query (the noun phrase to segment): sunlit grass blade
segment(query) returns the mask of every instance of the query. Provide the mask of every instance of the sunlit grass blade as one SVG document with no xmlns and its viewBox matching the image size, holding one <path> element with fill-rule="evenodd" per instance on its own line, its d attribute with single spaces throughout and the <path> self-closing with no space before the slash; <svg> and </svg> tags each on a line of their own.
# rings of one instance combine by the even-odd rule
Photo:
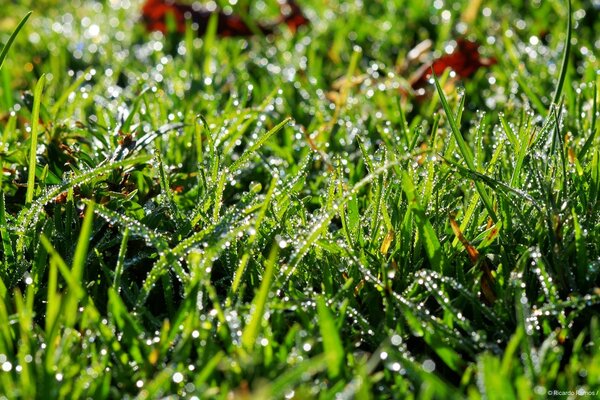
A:
<svg viewBox="0 0 600 400">
<path fill-rule="evenodd" d="M 83 274 L 84 269 L 88 255 L 89 240 L 92 233 L 92 228 L 94 209 L 94 203 L 89 203 L 86 210 L 75 252 L 72 265 L 71 272 L 72 279 L 78 282 L 82 282 Z M 66 298 L 65 313 L 65 323 L 69 326 L 73 326 L 78 315 L 77 306 L 78 297 L 72 294 Z"/>
<path fill-rule="evenodd" d="M 571 49 L 572 27 L 572 11 L 571 0 L 567 0 L 567 26 L 563 57 L 562 59 L 559 77 L 555 90 L 552 101 L 552 105 L 557 106 L 560 100 L 563 90 L 564 83 L 568 72 L 570 51 Z"/>
<path fill-rule="evenodd" d="M 240 223 L 232 227 L 229 225 L 239 221 L 246 214 L 233 212 L 226 218 L 224 216 L 220 223 L 211 225 L 203 230 L 195 233 L 189 237 L 183 240 L 177 245 L 169 250 L 163 251 L 160 257 L 153 266 L 142 286 L 136 301 L 136 307 L 142 307 L 156 283 L 165 273 L 170 266 L 182 282 L 189 282 L 189 277 L 177 260 L 186 256 L 193 248 L 216 232 L 220 232 L 220 229 L 229 229 L 225 234 L 221 234 L 214 240 L 209 254 L 204 254 L 202 261 L 202 265 L 213 257 L 220 253 L 226 243 L 230 243 L 234 238 L 252 226 L 253 218 L 247 218 Z"/>
<path fill-rule="evenodd" d="M 277 186 L 277 179 L 275 176 L 271 181 L 271 182 L 263 203 L 256 217 L 254 229 L 254 233 L 248 240 L 250 246 L 256 241 L 261 224 L 265 217 L 267 210 L 271 203 L 275 189 Z M 251 255 L 250 251 L 247 251 L 242 257 L 234 276 L 231 289 L 233 294 L 237 292 L 249 260 Z"/>
<path fill-rule="evenodd" d="M 31 127 L 30 157 L 29 159 L 26 203 L 31 203 L 33 200 L 35 189 L 35 174 L 37 163 L 37 144 L 39 125 L 39 120 L 40 106 L 42 98 L 42 94 L 46 78 L 43 74 L 39 79 L 35 87 L 34 96 L 34 101 L 32 114 Z"/>
<path fill-rule="evenodd" d="M 408 200 L 409 205 L 415 217 L 416 223 L 428 258 L 431 264 L 432 269 L 440 272 L 444 272 L 445 261 L 440 242 L 432 226 L 423 209 L 417 199 L 414 184 L 408 173 L 403 172 L 402 179 L 402 186 Z"/>
<path fill-rule="evenodd" d="M 29 209 L 24 209 L 19 215 L 17 222 L 17 260 L 23 258 L 23 253 L 25 245 L 26 233 L 29 228 L 31 223 L 35 221 L 43 211 L 43 207 L 55 198 L 62 193 L 67 191 L 72 188 L 99 178 L 103 175 L 108 174 L 116 168 L 129 166 L 148 161 L 152 157 L 147 155 L 140 156 L 102 165 L 81 174 L 59 185 L 53 187 L 47 191 L 40 197 L 34 201 Z"/>
<path fill-rule="evenodd" d="M 163 251 L 168 247 L 168 240 L 161 233 L 147 227 L 137 220 L 125 215 L 123 215 L 111 210 L 100 204 L 96 204 L 94 207 L 94 212 L 103 218 L 108 222 L 120 225 L 130 233 L 138 236 L 142 238 L 149 244 L 156 247 L 158 250 Z M 94 204 L 89 200 L 82 201 L 89 206 L 89 205 Z"/>
<path fill-rule="evenodd" d="M 596 82 L 594 82 L 593 87 L 593 99 L 591 113 L 590 132 L 587 138 L 578 155 L 579 160 L 583 160 L 587 152 L 591 147 L 600 130 L 600 125 L 597 124 L 598 110 L 598 88 Z"/>
<path fill-rule="evenodd" d="M 322 338 L 325 357 L 327 360 L 327 367 L 330 378 L 335 379 L 341 374 L 345 357 L 343 345 L 334 319 L 324 298 L 319 296 L 317 299 L 317 312 L 319 324 L 319 328 Z"/>
<path fill-rule="evenodd" d="M 2 68 L 5 60 L 12 45 L 14 41 L 25 24 L 31 15 L 33 11 L 29 11 L 23 18 L 17 26 L 2 49 L 0 53 L 0 71 Z"/>
<path fill-rule="evenodd" d="M 256 341 L 260 333 L 260 328 L 264 318 L 264 313 L 268 298 L 271 284 L 274 275 L 274 271 L 278 253 L 278 244 L 275 243 L 272 248 L 268 259 L 265 265 L 265 269 L 262 278 L 261 284 L 252 303 L 252 310 L 248 324 L 243 331 L 241 339 L 243 347 L 249 352 L 252 352 Z"/>
<path fill-rule="evenodd" d="M 8 226 L 6 218 L 5 197 L 4 193 L 0 193 L 0 231 L 2 243 L 4 264 L 2 271 L 3 273 L 7 273 L 8 266 L 13 265 L 15 257 L 14 256 L 13 244 L 9 233 Z"/>
<path fill-rule="evenodd" d="M 433 73 L 434 82 L 441 102 L 451 128 L 451 132 L 457 143 L 462 157 L 470 171 L 476 171 L 473 155 L 466 143 L 458 126 L 443 90 L 436 75 Z M 485 207 L 488 213 L 494 222 L 498 222 L 498 218 L 494 210 L 492 201 L 482 184 L 476 181 L 475 185 Z"/>
<path fill-rule="evenodd" d="M 272 135 L 276 133 L 280 130 L 291 121 L 290 116 L 278 124 L 271 129 L 266 132 L 253 142 L 251 146 L 247 149 L 244 152 L 229 168 L 229 172 L 232 173 L 236 171 L 250 159 L 255 153 Z"/>
<path fill-rule="evenodd" d="M 85 82 L 92 67 L 90 67 L 86 70 L 78 77 L 67 89 L 65 89 L 60 96 L 51 107 L 51 114 L 56 117 L 57 114 L 64 103 L 68 100 L 69 96 L 73 93 Z"/>
<path fill-rule="evenodd" d="M 121 285 L 121 278 L 123 274 L 125 260 L 130 232 L 128 228 L 125 228 L 123 232 L 123 236 L 122 238 L 116 265 L 115 268 L 113 282 L 113 288 L 118 291 L 120 291 Z"/>
<path fill-rule="evenodd" d="M 280 398 L 287 392 L 301 381 L 324 370 L 328 365 L 328 361 L 326 357 L 322 356 L 318 356 L 313 358 L 303 361 L 296 366 L 286 371 L 282 374 L 268 386 L 265 398 Z"/>
<path fill-rule="evenodd" d="M 133 122 L 135 116 L 137 115 L 143 101 L 146 93 L 150 88 L 146 87 L 137 95 L 129 111 L 129 113 L 126 119 L 121 127 L 121 130 L 126 133 L 130 133 L 130 128 Z"/>
</svg>

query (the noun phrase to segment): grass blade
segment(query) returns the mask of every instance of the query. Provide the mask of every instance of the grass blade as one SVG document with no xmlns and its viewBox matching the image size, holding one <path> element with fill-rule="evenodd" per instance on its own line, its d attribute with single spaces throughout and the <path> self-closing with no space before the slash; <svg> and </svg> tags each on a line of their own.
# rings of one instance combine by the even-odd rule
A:
<svg viewBox="0 0 600 400">
<path fill-rule="evenodd" d="M 17 26 L 9 38 L 9 39 L 2 49 L 0 53 L 0 70 L 1 70 L 5 59 L 13 43 L 20 31 L 23 27 L 31 15 L 32 13 L 30 10 L 23 18 Z"/>
<path fill-rule="evenodd" d="M 569 62 L 569 58 L 571 46 L 572 28 L 572 21 L 571 0 L 567 0 L 567 35 L 565 41 L 565 49 L 562 60 L 560 73 L 557 85 L 553 96 L 552 105 L 558 105 L 561 96 L 563 91 L 564 84 L 568 70 Z"/>
<path fill-rule="evenodd" d="M 424 242 L 425 251 L 433 269 L 439 272 L 444 272 L 444 264 L 445 264 L 440 242 L 428 218 L 426 217 L 425 212 L 419 203 L 416 196 L 416 192 L 413 181 L 406 172 L 403 172 L 402 179 L 402 186 L 408 200 L 411 209 L 415 217 L 419 232 Z"/>
<path fill-rule="evenodd" d="M 274 244 L 272 248 L 266 264 L 260 287 L 253 301 L 253 311 L 250 317 L 250 321 L 244 330 L 241 339 L 243 347 L 248 351 L 252 352 L 260 331 L 260 327 L 264 317 L 264 312 L 268 297 L 270 288 L 273 278 L 275 265 L 277 260 L 278 250 L 278 245 Z"/>
<path fill-rule="evenodd" d="M 266 132 L 257 139 L 239 158 L 239 159 L 234 162 L 229 169 L 230 173 L 234 172 L 242 166 L 270 137 L 281 129 L 291 121 L 291 119 L 289 116 L 270 130 Z"/>
<path fill-rule="evenodd" d="M 36 85 L 34 93 L 34 100 L 31 124 L 31 135 L 30 154 L 27 186 L 26 199 L 26 203 L 30 204 L 33 200 L 35 189 L 35 174 L 37 162 L 37 143 L 39 124 L 39 116 L 42 93 L 46 79 L 45 74 L 41 76 Z"/>
<path fill-rule="evenodd" d="M 436 75 L 432 74 L 437 91 L 445 113 L 448 119 L 451 129 L 452 134 L 457 143 L 462 156 L 467 166 L 471 171 L 475 172 L 476 170 L 473 156 L 465 141 L 464 140 L 442 88 Z M 490 216 L 495 223 L 498 222 L 498 218 L 493 208 L 493 204 L 491 199 L 480 182 L 475 181 L 476 188 Z"/>
<path fill-rule="evenodd" d="M 345 357 L 344 350 L 334 318 L 331 314 L 324 298 L 319 296 L 317 299 L 317 311 L 319 323 L 319 327 L 322 337 L 325 356 L 327 360 L 327 366 L 329 377 L 333 379 L 337 378 L 341 372 Z"/>
<path fill-rule="evenodd" d="M 87 258 L 89 242 L 92 231 L 92 227 L 94 210 L 94 203 L 89 203 L 87 207 L 76 248 L 71 269 L 72 279 L 78 282 L 82 282 L 83 272 Z M 78 315 L 77 306 L 78 297 L 71 293 L 67 298 L 66 302 L 65 313 L 66 322 L 67 326 L 73 326 Z"/>
</svg>

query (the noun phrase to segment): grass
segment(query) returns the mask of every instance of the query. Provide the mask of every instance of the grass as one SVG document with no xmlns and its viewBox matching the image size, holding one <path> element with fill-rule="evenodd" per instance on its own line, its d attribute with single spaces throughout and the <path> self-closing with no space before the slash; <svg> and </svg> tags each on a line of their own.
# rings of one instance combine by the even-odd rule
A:
<svg viewBox="0 0 600 400">
<path fill-rule="evenodd" d="M 600 150 L 598 135 L 598 8 L 585 1 L 505 2 L 376 2 L 303 2 L 312 26 L 294 35 L 284 29 L 271 38 L 219 39 L 213 26 L 205 37 L 147 34 L 138 21 L 138 3 L 82 1 L 76 4 L 46 0 L 11 2 L 0 20 L 0 119 L 1 137 L 0 398 L 358 398 L 456 398 L 483 399 L 593 397 L 600 388 Z M 448 72 L 434 79 L 421 99 L 407 94 L 408 76 L 420 65 L 407 63 L 407 55 L 421 40 L 432 39 L 435 52 L 463 34 L 481 43 L 483 52 L 499 62 L 457 82 Z M 251 13 L 274 16 L 274 3 Z"/>
</svg>

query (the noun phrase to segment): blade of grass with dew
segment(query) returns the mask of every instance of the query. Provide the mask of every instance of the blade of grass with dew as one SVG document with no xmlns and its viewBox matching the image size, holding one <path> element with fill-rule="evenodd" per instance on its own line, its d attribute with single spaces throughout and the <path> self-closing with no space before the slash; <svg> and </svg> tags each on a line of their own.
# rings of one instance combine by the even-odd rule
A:
<svg viewBox="0 0 600 400">
<path fill-rule="evenodd" d="M 167 206 L 170 211 L 179 225 L 183 222 L 183 218 L 177 205 L 174 198 L 171 186 L 161 154 L 160 146 L 157 145 L 156 155 L 157 165 L 158 163 L 159 181 L 161 190 L 166 199 Z"/>
<path fill-rule="evenodd" d="M 94 212 L 111 224 L 117 224 L 121 226 L 130 233 L 141 237 L 150 245 L 154 246 L 158 251 L 164 251 L 168 249 L 168 240 L 163 234 L 145 226 L 144 224 L 133 218 L 126 215 L 123 215 L 109 209 L 101 204 L 94 204 Z M 93 204 L 91 200 L 83 199 L 83 203 L 89 206 L 89 205 Z"/>
<path fill-rule="evenodd" d="M 85 172 L 69 180 L 62 184 L 56 186 L 49 190 L 33 203 L 29 209 L 25 209 L 21 211 L 17 219 L 17 243 L 16 245 L 17 261 L 20 261 L 24 256 L 26 233 L 32 223 L 43 210 L 43 207 L 59 195 L 76 186 L 84 184 L 89 182 L 111 172 L 116 168 L 123 167 L 145 162 L 153 158 L 148 155 L 144 155 L 102 165 Z"/>
<path fill-rule="evenodd" d="M 48 293 L 47 298 L 45 320 L 45 332 L 47 339 L 55 336 L 51 333 L 56 330 L 60 307 L 61 295 L 57 292 L 58 284 L 58 268 L 56 259 L 51 259 L 49 263 L 48 283 L 47 292 Z"/>
<path fill-rule="evenodd" d="M 541 204 L 533 197 L 526 192 L 512 187 L 497 179 L 492 178 L 486 175 L 471 170 L 449 159 L 442 156 L 442 159 L 447 163 L 457 169 L 459 173 L 479 183 L 483 183 L 493 189 L 495 192 L 500 193 L 506 192 L 522 197 L 528 201 L 539 210 L 543 208 Z M 502 188 L 502 192 L 498 190 Z"/>
<path fill-rule="evenodd" d="M 248 240 L 248 247 L 251 247 L 257 239 L 260 226 L 265 217 L 267 210 L 271 203 L 276 186 L 278 181 L 277 177 L 273 177 L 262 205 L 256 217 L 254 228 L 254 233 Z M 251 254 L 249 249 L 248 252 L 244 253 L 234 276 L 232 284 L 232 293 L 237 293 L 243 275 Z"/>
<path fill-rule="evenodd" d="M 3 47 L 0 53 L 0 71 L 2 68 L 5 60 L 12 45 L 14 41 L 25 24 L 33 12 L 31 11 L 24 16 L 15 29 L 9 38 L 7 42 Z"/>
<path fill-rule="evenodd" d="M 246 163 L 249 159 L 270 137 L 281 129 L 291 121 L 291 117 L 288 117 L 271 129 L 262 135 L 247 149 L 242 154 L 229 168 L 229 173 L 231 174 L 237 171 L 240 167 Z"/>
<path fill-rule="evenodd" d="M 39 118 L 40 106 L 42 98 L 42 94 L 46 78 L 44 73 L 39 79 L 35 87 L 31 126 L 31 132 L 30 153 L 28 171 L 27 189 L 26 196 L 26 203 L 29 204 L 33 201 L 35 190 L 35 174 L 37 163 L 37 144 L 39 124 Z"/>
<path fill-rule="evenodd" d="M 144 344 L 140 339 L 142 336 L 143 330 L 139 324 L 129 313 L 125 305 L 115 289 L 109 287 L 108 294 L 108 301 L 107 308 L 109 312 L 109 317 L 119 331 L 120 335 L 119 340 L 122 344 L 128 348 L 128 357 L 138 364 L 143 365 L 146 358 L 144 355 Z"/>
<path fill-rule="evenodd" d="M 428 258 L 431 264 L 432 269 L 444 273 L 445 262 L 440 243 L 434 229 L 417 199 L 414 184 L 407 172 L 403 171 L 402 176 L 402 187 L 407 197 L 408 202 L 416 221 L 417 226 L 421 237 L 423 241 L 423 245 Z"/>
<path fill-rule="evenodd" d="M 228 175 L 227 171 L 223 171 L 219 176 L 216 186 L 213 193 L 214 193 L 213 209 L 212 222 L 215 224 L 219 222 L 220 211 L 221 211 L 223 201 L 222 201 L 226 183 Z"/>
<path fill-rule="evenodd" d="M 256 341 L 260 333 L 261 324 L 264 319 L 264 314 L 274 274 L 275 265 L 277 261 L 278 250 L 279 248 L 277 243 L 273 243 L 268 259 L 266 263 L 260 287 L 252 303 L 252 311 L 248 325 L 244 328 L 241 339 L 242 345 L 250 354 L 253 352 Z"/>
<path fill-rule="evenodd" d="M 219 231 L 219 228 L 226 226 L 230 227 L 229 224 L 237 221 L 230 221 L 224 216 L 219 224 L 213 224 L 201 231 L 196 233 L 180 242 L 174 247 L 162 253 L 160 258 L 156 261 L 147 276 L 138 295 L 136 302 L 136 307 L 142 307 L 149 295 L 155 284 L 166 271 L 168 267 L 173 268 L 175 272 L 182 281 L 188 283 L 189 277 L 183 270 L 178 260 L 186 255 L 191 249 L 208 236 Z M 230 228 L 226 234 L 220 235 L 212 247 L 211 251 L 203 255 L 202 264 L 216 255 L 221 251 L 225 244 L 230 242 L 238 235 L 246 231 L 254 222 L 254 218 L 240 218 L 240 225 Z M 247 216 L 243 210 L 239 215 Z"/>
<path fill-rule="evenodd" d="M 13 249 L 13 244 L 11 240 L 7 223 L 6 219 L 5 196 L 3 191 L 0 195 L 0 231 L 2 243 L 3 251 L 3 259 L 4 264 L 2 268 L 2 274 L 7 273 L 9 266 L 14 264 L 15 257 Z M 2 180 L 0 176 L 0 185 L 2 184 Z"/>
<path fill-rule="evenodd" d="M 269 385 L 265 398 L 282 398 L 290 389 L 294 387 L 300 382 L 326 369 L 328 365 L 328 360 L 322 356 L 318 356 L 302 361 L 296 366 L 284 372 Z"/>
<path fill-rule="evenodd" d="M 128 228 L 124 228 L 123 234 L 120 246 L 114 273 L 113 284 L 113 288 L 119 292 L 121 288 L 121 279 L 124 269 L 125 258 L 127 250 L 127 246 L 130 232 Z"/>
<path fill-rule="evenodd" d="M 476 172 L 475 162 L 474 164 L 473 156 L 464 139 L 457 124 L 442 88 L 436 75 L 432 74 L 437 91 L 444 110 L 451 128 L 451 132 L 457 143 L 463 159 L 470 170 Z M 498 222 L 498 219 L 494 210 L 492 201 L 482 184 L 476 180 L 475 182 L 476 188 L 488 213 L 494 222 Z"/>
<path fill-rule="evenodd" d="M 94 209 L 94 203 L 90 202 L 87 207 L 73 258 L 71 273 L 74 280 L 78 282 L 82 282 L 84 268 L 87 260 L 88 254 L 89 241 L 92 233 L 92 229 Z M 74 326 L 78 313 L 78 308 L 77 304 L 80 299 L 76 294 L 71 293 L 67 295 L 64 313 L 65 311 L 65 325 L 69 327 Z"/>
<path fill-rule="evenodd" d="M 310 248 L 319 238 L 323 232 L 327 230 L 327 224 L 339 213 L 339 209 L 344 206 L 364 187 L 372 183 L 373 179 L 393 168 L 399 166 L 399 161 L 393 161 L 381 166 L 361 180 L 341 199 L 335 202 L 334 207 L 324 211 L 324 213 L 314 221 L 304 235 L 298 238 L 299 246 L 295 248 L 290 258 L 288 265 L 281 269 L 282 273 L 278 276 L 285 281 L 289 280 L 293 274 L 303 258 L 308 252 Z M 410 158 L 405 156 L 404 159 Z"/>
<path fill-rule="evenodd" d="M 328 374 L 331 379 L 336 379 L 342 372 L 342 367 L 344 363 L 345 355 L 343 345 L 334 319 L 330 312 L 325 300 L 321 295 L 317 299 L 317 313 L 319 324 L 319 329 L 321 334 L 325 356 L 327 363 Z"/>
</svg>

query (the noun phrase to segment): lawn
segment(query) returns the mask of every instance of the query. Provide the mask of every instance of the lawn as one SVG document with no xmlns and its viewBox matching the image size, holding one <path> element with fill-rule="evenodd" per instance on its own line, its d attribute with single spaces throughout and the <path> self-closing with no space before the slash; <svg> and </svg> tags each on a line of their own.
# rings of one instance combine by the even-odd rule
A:
<svg viewBox="0 0 600 400">
<path fill-rule="evenodd" d="M 276 1 L 203 2 L 241 17 L 252 36 L 227 36 L 223 22 L 212 16 L 199 27 L 168 12 L 161 31 L 148 32 L 141 17 L 142 0 L 3 1 L 0 21 L 0 89 L 0 235 L 0 399 L 26 398 L 355 399 L 501 399 L 592 398 L 600 396 L 600 39 L 600 4 L 585 0 L 503 1 L 307 0 L 299 3 L 308 25 L 279 24 L 267 35 L 260 26 L 277 20 L 279 11 Z"/>
</svg>

